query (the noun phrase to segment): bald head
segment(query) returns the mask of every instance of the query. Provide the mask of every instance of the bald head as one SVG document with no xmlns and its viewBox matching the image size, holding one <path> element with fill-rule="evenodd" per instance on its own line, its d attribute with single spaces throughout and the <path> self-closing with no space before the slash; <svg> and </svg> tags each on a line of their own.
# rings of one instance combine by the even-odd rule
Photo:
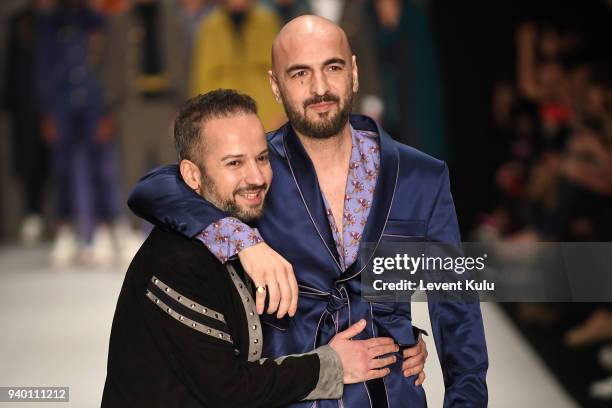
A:
<svg viewBox="0 0 612 408">
<path fill-rule="evenodd" d="M 330 138 L 349 131 L 348 119 L 351 111 L 353 96 L 358 90 L 358 70 L 355 56 L 353 56 L 346 35 L 342 29 L 327 19 L 310 15 L 306 15 L 294 19 L 284 26 L 274 41 L 272 49 L 272 69 L 268 72 L 271 87 L 277 101 L 282 102 L 289 121 L 297 133 L 305 137 L 320 139 Z"/>
<path fill-rule="evenodd" d="M 281 30 L 274 41 L 272 47 L 272 70 L 277 73 L 279 68 L 276 62 L 287 60 L 289 55 L 293 52 L 308 47 L 318 48 L 322 51 L 334 51 L 341 54 L 349 62 L 352 52 L 346 34 L 338 25 L 327 19 L 312 15 L 305 15 L 296 18 L 287 23 Z"/>
</svg>

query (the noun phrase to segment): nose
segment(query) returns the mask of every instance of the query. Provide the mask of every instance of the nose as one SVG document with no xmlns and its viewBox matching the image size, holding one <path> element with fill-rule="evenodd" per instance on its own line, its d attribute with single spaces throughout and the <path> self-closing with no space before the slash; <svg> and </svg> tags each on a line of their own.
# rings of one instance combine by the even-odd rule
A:
<svg viewBox="0 0 612 408">
<path fill-rule="evenodd" d="M 311 82 L 311 93 L 315 95 L 321 96 L 326 94 L 329 90 L 327 78 L 324 73 L 325 72 L 319 71 L 314 71 L 313 78 Z"/>
<path fill-rule="evenodd" d="M 244 178 L 246 183 L 252 185 L 261 185 L 265 183 L 264 175 L 262 169 L 256 161 L 251 161 L 248 166 L 245 167 L 245 171 Z"/>
</svg>

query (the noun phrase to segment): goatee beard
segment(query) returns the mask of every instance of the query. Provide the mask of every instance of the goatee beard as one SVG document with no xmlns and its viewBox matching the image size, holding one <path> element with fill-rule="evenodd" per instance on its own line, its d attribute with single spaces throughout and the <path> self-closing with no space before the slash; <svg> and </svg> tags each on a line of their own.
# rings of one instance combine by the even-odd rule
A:
<svg viewBox="0 0 612 408">
<path fill-rule="evenodd" d="M 290 123 L 295 131 L 307 137 L 315 139 L 328 139 L 340 133 L 348 121 L 351 113 L 353 98 L 353 93 L 350 92 L 344 104 L 341 108 L 338 113 L 330 117 L 331 113 L 320 114 L 321 122 L 314 122 L 308 118 L 305 112 L 309 105 L 314 104 L 328 102 L 333 102 L 340 103 L 340 98 L 332 94 L 327 94 L 310 98 L 303 103 L 304 114 L 295 109 L 287 103 L 285 97 L 282 98 L 285 111 Z M 328 116 L 324 119 L 322 115 Z"/>
<path fill-rule="evenodd" d="M 237 204 L 235 199 L 223 199 L 218 192 L 215 184 L 212 179 L 206 176 L 204 171 L 201 170 L 203 176 L 201 180 L 201 195 L 208 201 L 219 209 L 240 220 L 247 223 L 261 218 L 264 210 L 267 199 L 267 194 L 265 197 L 261 207 L 255 210 L 253 209 L 246 209 Z M 233 197 L 240 192 L 258 189 L 262 189 L 267 192 L 267 184 L 261 185 L 251 185 L 238 189 L 233 192 Z"/>
</svg>

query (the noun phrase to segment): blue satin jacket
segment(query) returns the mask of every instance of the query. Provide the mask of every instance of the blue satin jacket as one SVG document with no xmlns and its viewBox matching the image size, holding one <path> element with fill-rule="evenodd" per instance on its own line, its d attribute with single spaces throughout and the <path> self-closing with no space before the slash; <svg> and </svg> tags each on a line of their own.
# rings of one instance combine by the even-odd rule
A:
<svg viewBox="0 0 612 408">
<path fill-rule="evenodd" d="M 264 358 L 306 352 L 330 341 L 335 334 L 361 318 L 368 320 L 368 327 L 356 338 L 369 338 L 381 335 L 392 336 L 402 347 L 416 344 L 419 329 L 412 327 L 410 303 L 381 303 L 364 301 L 360 295 L 360 276 L 372 254 L 361 253 L 351 267 L 342 272 L 314 167 L 299 140 L 288 124 L 269 135 L 270 159 L 274 175 L 264 216 L 255 225 L 269 245 L 286 258 L 293 266 L 300 288 L 299 309 L 293 318 L 268 318 L 264 320 Z M 350 120 L 353 128 L 378 132 L 379 136 L 381 167 L 368 220 L 361 241 L 375 243 L 410 241 L 461 242 L 445 163 L 393 140 L 368 117 L 353 114 Z M 486 373 L 488 361 L 479 302 L 436 301 L 428 303 L 433 333 L 445 383 L 445 407 L 483 407 L 487 405 Z M 183 183 L 176 165 L 158 169 L 143 177 L 131 194 L 128 204 L 136 214 L 158 225 L 163 224 L 193 238 L 211 223 L 227 215 L 203 199 Z M 414 377 L 404 378 L 401 371 L 402 358 L 398 353 L 398 361 L 384 379 L 345 386 L 342 402 L 347 407 L 426 407 L 424 388 L 414 386 Z M 316 401 L 319 408 L 342 406 L 336 400 Z M 301 402 L 291 407 L 307 407 L 314 403 Z"/>
</svg>

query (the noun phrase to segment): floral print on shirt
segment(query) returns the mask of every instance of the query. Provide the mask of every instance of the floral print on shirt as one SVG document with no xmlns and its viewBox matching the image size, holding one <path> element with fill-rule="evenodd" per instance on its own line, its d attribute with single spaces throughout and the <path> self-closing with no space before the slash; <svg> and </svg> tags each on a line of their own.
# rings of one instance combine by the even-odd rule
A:
<svg viewBox="0 0 612 408">
<path fill-rule="evenodd" d="M 256 228 L 251 228 L 236 218 L 232 217 L 227 217 L 211 224 L 195 237 L 204 243 L 220 262 L 225 263 L 229 259 L 235 256 L 243 249 L 264 241 Z"/>
<path fill-rule="evenodd" d="M 360 241 L 365 227 L 373 199 L 376 182 L 380 169 L 380 159 L 378 142 L 376 133 L 352 129 L 352 147 L 345 193 L 344 210 L 342 220 L 343 229 L 341 237 L 330 206 L 326 198 L 324 197 L 326 212 L 340 259 L 340 265 L 342 270 L 349 268 L 357 258 Z"/>
</svg>

